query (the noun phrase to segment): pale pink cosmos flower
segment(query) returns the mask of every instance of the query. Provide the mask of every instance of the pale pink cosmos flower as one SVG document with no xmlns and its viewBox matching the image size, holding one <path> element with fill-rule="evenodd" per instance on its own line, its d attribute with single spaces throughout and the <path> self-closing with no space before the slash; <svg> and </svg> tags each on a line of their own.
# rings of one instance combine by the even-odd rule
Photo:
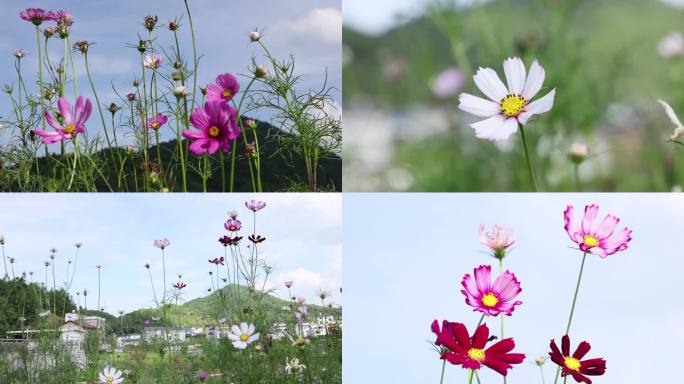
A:
<svg viewBox="0 0 684 384">
<path fill-rule="evenodd" d="M 489 100 L 465 93 L 459 95 L 459 108 L 466 112 L 486 119 L 470 125 L 475 131 L 476 137 L 489 140 L 505 140 L 518 130 L 518 124 L 526 125 L 532 116 L 550 111 L 553 105 L 555 96 L 555 88 L 542 98 L 532 101 L 542 87 L 545 77 L 545 72 L 541 65 L 535 60 L 532 64 L 528 75 L 523 61 L 518 57 L 506 59 L 503 64 L 507 82 L 507 86 L 502 82 L 495 71 L 490 68 L 480 68 L 473 78 L 476 85 Z"/>
<path fill-rule="evenodd" d="M 143 59 L 143 66 L 150 69 L 156 69 L 160 67 L 163 60 L 163 58 L 160 54 L 154 53 L 146 53 Z"/>
<path fill-rule="evenodd" d="M 667 59 L 677 57 L 684 56 L 684 36 L 680 31 L 675 31 L 670 33 L 664 37 L 658 42 L 657 49 L 658 54 L 662 57 Z"/>
<path fill-rule="evenodd" d="M 440 98 L 445 98 L 453 96 L 461 89 L 464 83 L 464 77 L 463 73 L 459 68 L 451 67 L 438 74 L 432 83 L 431 88 L 433 93 Z"/>
<path fill-rule="evenodd" d="M 164 249 L 170 245 L 170 241 L 167 239 L 162 239 L 160 240 L 155 240 L 154 242 L 154 246 L 163 250 Z"/>
<path fill-rule="evenodd" d="M 48 21 L 55 20 L 55 14 L 51 11 L 46 11 L 40 8 L 27 8 L 25 11 L 21 11 L 19 15 L 21 19 L 32 22 L 35 25 L 41 25 L 44 21 Z"/>
<path fill-rule="evenodd" d="M 580 248 L 583 252 L 592 253 L 596 252 L 602 259 L 617 252 L 627 249 L 631 236 L 632 231 L 626 227 L 619 231 L 615 231 L 620 219 L 613 215 L 606 215 L 602 220 L 598 218 L 599 210 L 599 206 L 595 204 L 585 206 L 583 219 L 580 220 L 574 216 L 574 207 L 569 204 L 564 214 L 565 229 L 571 240 L 578 244 Z"/>
<path fill-rule="evenodd" d="M 239 83 L 236 77 L 229 73 L 223 73 L 225 74 L 218 75 L 216 79 L 216 84 L 211 84 L 207 86 L 206 100 L 210 102 L 214 101 L 219 102 L 230 102 L 240 89 Z"/>
<path fill-rule="evenodd" d="M 460 291 L 466 296 L 466 303 L 474 308 L 474 310 L 490 316 L 496 316 L 503 313 L 504 314 L 510 316 L 514 310 L 516 305 L 522 304 L 522 301 L 512 301 L 522 290 L 519 282 L 513 273 L 507 270 L 497 277 L 492 284 L 491 279 L 491 266 L 487 265 L 482 265 L 474 269 L 474 280 L 469 273 L 465 275 L 462 281 L 462 285 L 465 289 Z"/>
<path fill-rule="evenodd" d="M 480 242 L 492 250 L 496 258 L 501 259 L 505 257 L 507 249 L 515 243 L 511 229 L 502 225 L 494 225 L 491 233 L 487 232 L 484 225 L 480 225 L 479 230 Z"/>
<path fill-rule="evenodd" d="M 85 132 L 85 123 L 91 115 L 92 107 L 89 98 L 84 101 L 82 97 L 78 97 L 73 112 L 70 104 L 63 98 L 58 99 L 58 108 L 60 113 L 64 119 L 64 125 L 60 124 L 48 111 L 45 111 L 45 118 L 49 125 L 55 129 L 55 131 L 33 130 L 35 134 L 42 137 L 42 143 L 47 144 L 56 143 L 60 141 L 68 141 L 73 139 L 80 133 Z"/>
<path fill-rule="evenodd" d="M 254 212 L 256 212 L 262 209 L 266 206 L 266 203 L 262 201 L 258 201 L 253 200 L 245 202 L 245 206 L 250 210 Z"/>
</svg>

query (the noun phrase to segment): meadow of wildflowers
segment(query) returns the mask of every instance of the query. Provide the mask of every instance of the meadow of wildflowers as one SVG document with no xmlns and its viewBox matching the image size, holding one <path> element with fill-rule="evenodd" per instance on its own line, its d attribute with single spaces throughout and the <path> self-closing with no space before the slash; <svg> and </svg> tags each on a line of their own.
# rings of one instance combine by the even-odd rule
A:
<svg viewBox="0 0 684 384">
<path fill-rule="evenodd" d="M 373 12 L 362 12 L 364 2 L 350 1 L 344 34 L 344 58 L 345 142 L 344 161 L 345 191 L 387 191 L 679 191 L 684 181 L 683 130 L 675 114 L 683 110 L 681 86 L 684 45 L 680 23 L 684 10 L 679 0 L 640 0 L 617 2 L 606 0 L 501 0 L 489 1 L 415 0 L 375 8 Z M 657 100 L 668 104 L 665 114 Z M 375 15 L 385 11 L 387 18 Z M 402 9 L 392 17 L 393 9 Z"/>
<path fill-rule="evenodd" d="M 0 190 L 25 192 L 40 191 L 110 191 L 114 192 L 191 191 L 333 191 L 341 189 L 341 161 L 339 157 L 341 142 L 340 114 L 331 95 L 334 90 L 325 80 L 314 89 L 301 86 L 304 76 L 293 54 L 282 59 L 270 53 L 268 27 L 239 31 L 227 28 L 225 34 L 243 34 L 245 45 L 252 44 L 260 48 L 260 52 L 240 68 L 228 68 L 212 75 L 216 80 L 207 84 L 198 82 L 198 73 L 207 71 L 205 60 L 212 60 L 212 53 L 198 52 L 198 40 L 221 38 L 198 35 L 197 25 L 204 21 L 193 19 L 193 1 L 181 0 L 169 4 L 179 15 L 166 23 L 154 15 L 138 15 L 141 27 L 120 37 L 136 40 L 130 44 L 130 55 L 136 57 L 137 67 L 131 70 L 129 87 L 111 85 L 112 91 L 103 96 L 101 85 L 111 81 L 92 65 L 89 56 L 108 51 L 108 47 L 80 37 L 79 6 L 66 10 L 25 9 L 16 16 L 14 29 L 25 28 L 27 34 L 35 34 L 35 45 L 14 51 L 14 79 L 3 87 L 7 102 L 0 112 L 0 133 L 3 138 L 0 150 Z M 254 116 L 267 116 L 267 121 L 257 121 Z"/>
<path fill-rule="evenodd" d="M 301 289 L 309 282 L 296 280 L 274 281 L 276 266 L 263 254 L 277 247 L 261 229 L 264 225 L 262 213 L 273 208 L 266 200 L 250 199 L 228 211 L 223 223 L 215 223 L 214 247 L 217 257 L 208 258 L 197 255 L 180 255 L 174 250 L 175 240 L 166 238 L 150 239 L 147 247 L 139 251 L 152 261 L 141 260 L 137 266 L 120 277 L 108 270 L 118 270 L 117 265 L 93 264 L 88 241 L 74 243 L 72 250 L 50 249 L 43 265 L 31 265 L 14 257 L 22 247 L 10 236 L 0 238 L 3 260 L 0 284 L 0 383 L 201 383 L 341 383 L 342 307 L 333 300 L 328 286 L 320 286 L 313 299 L 303 297 Z M 117 286 L 133 284 L 140 279 L 147 280 L 147 291 L 135 292 L 139 296 L 148 296 L 151 307 L 111 311 L 104 309 L 109 296 L 116 294 L 101 281 L 117 281 Z M 203 295 L 187 301 L 187 291 L 194 286 L 202 286 Z M 205 265 L 207 273 L 197 276 L 193 264 Z M 88 278 L 97 282 L 89 289 L 80 289 Z M 17 270 L 15 263 L 34 269 L 33 271 Z M 166 273 L 172 269 L 177 271 L 180 265 L 189 265 L 179 273 Z M 111 247 L 127 240 L 113 238 Z"/>
</svg>

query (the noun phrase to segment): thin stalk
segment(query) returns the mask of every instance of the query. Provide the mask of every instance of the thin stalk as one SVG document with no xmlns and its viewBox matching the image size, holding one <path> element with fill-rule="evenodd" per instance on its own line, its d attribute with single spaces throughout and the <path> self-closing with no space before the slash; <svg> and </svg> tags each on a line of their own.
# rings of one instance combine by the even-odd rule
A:
<svg viewBox="0 0 684 384">
<path fill-rule="evenodd" d="M 202 160 L 204 167 L 203 171 L 201 172 L 202 174 L 203 192 L 207 193 L 207 189 L 208 169 L 209 169 L 208 162 L 208 155 L 206 154 L 202 156 Z"/>
<path fill-rule="evenodd" d="M 177 130 L 177 141 L 179 154 L 180 156 L 181 164 L 182 182 L 183 192 L 187 192 L 187 184 L 186 167 L 187 165 L 185 159 L 184 152 L 182 144 L 181 131 L 181 125 L 179 121 L 180 102 L 179 101 L 175 114 L 177 127 L 176 132 Z"/>
<path fill-rule="evenodd" d="M 469 369 L 468 376 L 468 384 L 472 384 L 472 382 L 474 375 L 474 371 L 473 369 Z"/>
<path fill-rule="evenodd" d="M 526 162 L 529 175 L 532 188 L 535 193 L 538 189 L 536 181 L 532 167 L 529 153 L 526 138 L 524 131 L 523 125 L 519 123 L 519 129 L 523 145 Z"/>
<path fill-rule="evenodd" d="M 504 340 L 504 316 L 502 315 L 500 316 L 501 328 L 501 333 L 500 340 Z M 499 258 L 499 274 L 503 273 L 503 258 Z M 502 376 L 503 378 L 503 383 L 506 384 L 507 380 L 506 376 Z M 478 384 L 479 382 L 479 377 L 478 379 Z"/>
<path fill-rule="evenodd" d="M 443 384 L 444 378 L 445 373 L 446 359 L 443 359 L 443 364 L 442 364 L 440 380 L 440 384 Z"/>
<path fill-rule="evenodd" d="M 72 171 L 67 189 L 67 190 L 71 190 L 71 189 L 74 179 L 76 171 L 76 167 L 78 162 L 78 142 L 76 141 L 76 137 L 74 137 L 74 145 L 75 143 L 74 152 L 74 161 Z"/>
<path fill-rule="evenodd" d="M 575 292 L 573 298 L 572 304 L 567 326 L 566 328 L 565 335 L 568 335 L 571 326 L 575 308 L 577 299 L 582 277 L 587 254 L 587 252 L 584 252 L 583 256 L 580 270 L 577 281 Z M 560 373 L 560 365 L 557 369 L 556 375 L 554 380 L 554 384 L 556 384 Z"/>
<path fill-rule="evenodd" d="M 194 110 L 195 103 L 195 99 L 197 83 L 197 72 L 198 62 L 196 44 L 196 40 L 194 26 L 193 21 L 188 3 L 188 0 L 184 0 L 184 2 L 190 25 L 191 34 L 192 38 L 193 52 L 193 63 L 194 67 L 193 74 L 193 99 L 192 103 L 191 110 Z"/>
<path fill-rule="evenodd" d="M 41 34 L 39 26 L 36 26 L 36 32 L 38 52 L 39 76 L 39 100 L 41 107 L 41 123 L 43 131 L 46 128 L 45 123 L 46 123 L 45 118 L 45 106 L 43 102 L 43 67 L 42 56 L 41 41 L 40 36 Z"/>
<path fill-rule="evenodd" d="M 539 366 L 540 370 L 540 372 L 542 380 L 542 384 L 545 384 L 545 377 L 544 373 L 543 368 L 542 366 Z"/>
<path fill-rule="evenodd" d="M 256 77 L 253 77 L 244 91 L 242 95 L 239 103 L 237 107 L 237 120 L 243 134 L 243 140 L 246 147 L 247 141 L 241 114 L 242 108 L 245 98 L 249 91 L 252 86 L 256 80 Z M 231 172 L 230 179 L 230 192 L 234 192 L 234 180 L 235 166 L 236 154 L 237 150 L 236 145 L 237 140 L 234 140 L 232 144 Z M 255 183 L 253 169 L 250 157 L 247 158 L 251 176 L 253 189 L 256 193 L 257 189 Z M 256 131 L 254 134 L 256 138 Z"/>
<path fill-rule="evenodd" d="M 98 303 L 97 310 L 100 310 L 101 308 L 100 304 L 101 290 L 101 270 L 99 266 L 98 269 Z"/>
<path fill-rule="evenodd" d="M 144 103 L 140 103 L 143 110 L 141 115 L 142 123 L 142 129 L 144 133 L 143 146 L 144 161 L 145 171 L 145 191 L 149 191 L 149 159 L 148 155 L 149 139 L 149 134 L 147 126 L 147 114 L 148 110 L 147 99 L 147 90 L 146 83 L 145 68 L 142 63 L 142 76 L 143 98 Z M 141 63 L 143 62 L 145 54 L 141 53 Z"/>
<path fill-rule="evenodd" d="M 73 50 L 69 50 L 70 61 L 72 66 L 72 73 L 74 84 L 75 98 L 78 98 L 79 93 L 78 88 L 78 80 L 76 74 L 76 66 L 74 60 L 73 54 Z M 68 48 L 69 45 L 69 40 L 67 36 L 65 39 L 65 43 Z M 66 71 L 66 57 L 65 59 L 65 73 Z"/>
<path fill-rule="evenodd" d="M 157 299 L 156 292 L 153 279 L 152 278 L 151 272 L 149 268 L 146 269 L 148 269 L 148 273 L 150 280 L 151 285 L 153 290 L 153 295 L 155 303 L 158 308 L 159 304 L 159 303 Z"/>
<path fill-rule="evenodd" d="M 226 188 L 225 161 L 224 154 L 222 150 L 220 153 L 221 172 L 221 176 L 222 192 L 226 192 Z M 235 148 L 233 146 L 232 150 L 234 154 Z"/>
<path fill-rule="evenodd" d="M 9 277 L 7 268 L 6 261 L 5 251 L 4 244 L 0 245 L 0 246 L 2 249 L 2 256 L 4 265 L 5 273 L 5 277 Z"/>
<path fill-rule="evenodd" d="M 162 300 L 162 304 L 164 304 L 166 303 L 165 299 L 166 285 L 166 278 L 165 259 L 165 251 L 162 247 L 163 272 L 163 283 Z"/>
</svg>

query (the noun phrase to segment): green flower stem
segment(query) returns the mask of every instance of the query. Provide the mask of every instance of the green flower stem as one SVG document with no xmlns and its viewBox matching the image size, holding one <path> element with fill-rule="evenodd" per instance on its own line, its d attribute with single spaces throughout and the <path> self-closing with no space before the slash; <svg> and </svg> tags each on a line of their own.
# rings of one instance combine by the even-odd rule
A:
<svg viewBox="0 0 684 384">
<path fill-rule="evenodd" d="M 224 153 L 221 149 L 220 154 L 221 175 L 221 178 L 222 192 L 226 192 L 225 162 L 225 158 Z M 234 154 L 235 152 L 235 148 L 232 148 L 233 152 Z M 233 163 L 232 159 L 231 162 Z"/>
<path fill-rule="evenodd" d="M 543 369 L 543 368 L 540 364 L 539 369 L 540 367 L 540 372 L 542 380 L 542 384 L 545 384 L 545 377 Z"/>
<path fill-rule="evenodd" d="M 580 286 L 587 254 L 587 252 L 584 252 L 583 256 L 580 270 L 577 281 L 575 292 L 574 294 L 569 317 L 565 333 L 565 335 L 568 335 L 571 326 L 574 313 L 575 307 Z M 560 371 L 560 365 L 557 370 L 554 382 L 556 384 L 559 377 Z"/>
<path fill-rule="evenodd" d="M 531 162 L 529 153 L 525 134 L 523 125 L 519 123 L 519 129 L 523 145 L 526 162 L 532 188 L 535 193 L 538 189 Z"/>
<path fill-rule="evenodd" d="M 503 340 L 504 338 L 504 316 L 500 314 L 501 330 L 501 334 L 500 339 Z M 499 274 L 503 273 L 503 257 L 499 259 Z M 503 383 L 506 384 L 507 380 L 506 376 L 502 376 L 503 378 Z M 478 384 L 479 382 L 479 377 L 478 379 Z"/>
<path fill-rule="evenodd" d="M 203 166 L 204 164 L 203 171 L 200 173 L 202 174 L 203 192 L 207 193 L 207 183 L 209 168 L 208 159 L 208 155 L 204 154 L 202 158 Z"/>
<path fill-rule="evenodd" d="M 181 125 L 179 121 L 179 111 L 181 105 L 179 101 L 175 113 L 176 121 L 177 141 L 179 154 L 181 163 L 182 183 L 183 192 L 187 192 L 187 180 L 186 169 L 187 165 L 184 152 L 182 143 L 181 130 Z"/>
<path fill-rule="evenodd" d="M 76 171 L 76 167 L 78 162 L 78 143 L 74 137 L 74 145 L 75 143 L 74 152 L 74 159 L 73 166 L 67 190 L 71 190 Z"/>
<path fill-rule="evenodd" d="M 468 373 L 468 384 L 472 384 L 473 379 L 474 375 L 474 370 L 472 369 L 470 369 Z"/>
<path fill-rule="evenodd" d="M 78 98 L 79 93 L 78 88 L 78 80 L 76 74 L 76 67 L 73 55 L 73 50 L 68 49 L 69 45 L 69 41 L 68 37 L 64 39 L 66 45 L 65 49 L 69 51 L 70 60 L 72 67 L 72 73 L 74 84 L 75 98 Z M 66 71 L 66 57 L 65 59 L 65 73 Z M 65 77 L 66 79 L 66 74 Z"/>
<path fill-rule="evenodd" d="M 41 124 L 43 131 L 47 127 L 45 126 L 46 122 L 45 117 L 45 106 L 43 102 L 43 66 L 42 57 L 41 40 L 40 38 L 41 34 L 40 27 L 36 25 L 36 32 L 38 53 L 39 81 L 39 102 L 41 106 Z M 25 137 L 22 137 L 22 140 L 25 141 Z"/>
<path fill-rule="evenodd" d="M 144 54 L 141 53 L 142 78 L 143 96 L 143 101 L 141 104 L 142 110 L 141 117 L 142 121 L 141 124 L 144 135 L 143 140 L 143 151 L 144 161 L 145 191 L 149 191 L 149 157 L 148 153 L 149 141 L 149 134 L 147 126 L 147 111 L 148 113 L 146 80 L 145 69 L 143 62 L 144 58 Z"/>
<path fill-rule="evenodd" d="M 252 86 L 256 80 L 256 77 L 253 77 L 250 81 L 246 89 L 244 90 L 239 103 L 237 107 L 237 120 L 242 132 L 243 140 L 246 147 L 247 145 L 247 141 L 243 122 L 241 113 L 243 104 L 246 96 Z M 234 140 L 232 144 L 231 164 L 230 187 L 230 192 L 234 192 L 234 185 L 235 163 L 237 150 L 236 145 L 237 140 Z M 251 175 L 253 191 L 258 191 L 255 184 L 253 168 L 251 160 L 248 155 L 247 159 Z M 256 138 L 256 131 L 255 134 Z"/>
<path fill-rule="evenodd" d="M 443 384 L 444 378 L 445 373 L 446 359 L 443 359 L 443 364 L 442 364 L 440 380 L 440 384 Z"/>
<path fill-rule="evenodd" d="M 188 0 L 184 0 L 185 5 L 190 25 L 191 34 L 192 38 L 193 52 L 193 63 L 194 67 L 193 72 L 193 99 L 192 103 L 191 110 L 194 110 L 195 102 L 195 98 L 197 83 L 197 73 L 198 61 L 196 45 L 196 40 L 194 26 L 193 21 L 188 3 Z"/>
</svg>

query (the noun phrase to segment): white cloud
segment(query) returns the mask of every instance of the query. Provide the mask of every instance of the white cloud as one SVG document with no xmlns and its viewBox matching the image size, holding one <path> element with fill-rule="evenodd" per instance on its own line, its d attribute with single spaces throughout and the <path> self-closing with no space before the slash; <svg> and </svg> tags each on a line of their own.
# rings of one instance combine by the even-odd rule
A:
<svg viewBox="0 0 684 384">
<path fill-rule="evenodd" d="M 322 289 L 329 293 L 333 301 L 338 301 L 339 284 L 332 280 L 326 278 L 320 274 L 305 268 L 297 268 L 297 269 L 279 274 L 273 281 L 276 285 L 275 288 L 278 288 L 281 293 L 281 297 L 287 297 L 287 291 L 282 284 L 286 281 L 293 281 L 292 294 L 297 297 L 305 297 L 308 302 L 316 304 L 320 303 L 320 299 L 318 299 L 318 293 Z"/>
<path fill-rule="evenodd" d="M 318 8 L 310 10 L 304 17 L 275 25 L 273 29 L 273 35 L 294 41 L 302 39 L 318 40 L 327 44 L 340 45 L 342 38 L 342 14 L 340 9 L 334 8 Z"/>
</svg>

